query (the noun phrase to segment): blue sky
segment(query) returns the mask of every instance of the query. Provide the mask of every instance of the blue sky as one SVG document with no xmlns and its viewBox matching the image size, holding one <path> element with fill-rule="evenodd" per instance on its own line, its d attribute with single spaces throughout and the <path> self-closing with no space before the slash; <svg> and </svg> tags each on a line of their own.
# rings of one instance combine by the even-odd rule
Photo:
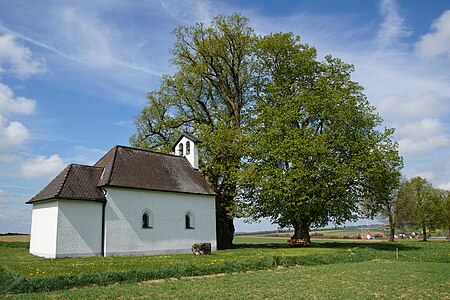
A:
<svg viewBox="0 0 450 300">
<path fill-rule="evenodd" d="M 175 72 L 169 63 L 170 51 L 175 38 L 169 33 L 177 26 L 210 21 L 214 15 L 238 12 L 250 18 L 252 26 L 257 34 L 284 31 L 291 31 L 302 37 L 302 41 L 316 47 L 320 56 L 331 54 L 355 65 L 354 79 L 362 84 L 371 103 L 376 106 L 388 127 L 396 127 L 395 139 L 399 142 L 405 165 L 404 172 L 408 177 L 419 176 L 425 177 L 437 187 L 450 189 L 450 1 L 393 0 L 371 1 L 342 0 L 300 1 L 209 1 L 205 0 L 71 1 L 16 1 L 0 0 L 0 232 L 30 232 L 31 206 L 24 204 L 69 163 L 92 164 L 114 145 L 126 145 L 133 132 L 132 121 L 146 102 L 146 93 L 159 87 L 162 74 Z M 237 222 L 237 232 L 250 229 L 241 222 Z M 265 223 L 251 228 L 264 229 L 269 226 Z"/>
</svg>

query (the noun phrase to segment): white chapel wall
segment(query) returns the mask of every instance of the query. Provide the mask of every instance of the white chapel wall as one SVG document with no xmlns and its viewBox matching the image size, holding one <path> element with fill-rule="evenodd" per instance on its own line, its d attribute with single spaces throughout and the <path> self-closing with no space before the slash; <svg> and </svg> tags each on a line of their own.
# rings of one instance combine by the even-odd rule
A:
<svg viewBox="0 0 450 300">
<path fill-rule="evenodd" d="M 67 200 L 59 200 L 59 207 L 57 244 L 56 257 L 92 256 L 101 255 L 102 223 L 102 202 L 95 201 Z"/>
<path fill-rule="evenodd" d="M 105 213 L 106 222 L 105 251 L 106 256 L 115 255 L 133 255 L 167 253 L 186 253 L 191 252 L 191 247 L 193 243 L 210 242 L 214 251 L 216 249 L 215 208 L 215 196 L 185 194 L 181 193 L 126 189 L 107 187 L 107 203 Z M 153 228 L 142 228 L 142 214 L 146 209 L 151 211 L 153 215 Z M 195 229 L 185 229 L 185 215 L 189 210 L 195 215 Z"/>
<path fill-rule="evenodd" d="M 57 223 L 58 221 L 58 202 L 56 201 L 49 202 L 33 203 L 30 243 L 30 252 L 31 254 L 48 258 L 56 258 Z"/>
</svg>

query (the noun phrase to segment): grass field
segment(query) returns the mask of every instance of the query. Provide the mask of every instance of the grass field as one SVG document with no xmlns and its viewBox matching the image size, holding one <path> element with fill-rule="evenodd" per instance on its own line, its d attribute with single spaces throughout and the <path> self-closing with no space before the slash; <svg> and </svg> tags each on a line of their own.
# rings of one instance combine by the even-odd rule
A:
<svg viewBox="0 0 450 300">
<path fill-rule="evenodd" d="M 403 298 L 418 299 L 450 299 L 450 269 L 446 263 L 421 263 L 395 262 L 384 260 L 376 261 L 308 267 L 293 267 L 280 269 L 233 274 L 224 274 L 220 276 L 205 278 L 187 278 L 179 280 L 156 281 L 130 284 L 122 284 L 105 287 L 88 287 L 48 293 L 35 293 L 23 295 L 13 295 L 11 299 L 119 299 L 280 299 L 399 299 Z"/>
<path fill-rule="evenodd" d="M 179 263 L 204 264 L 216 264 L 227 261 L 239 261 L 276 255 L 287 256 L 291 256 L 332 253 L 340 250 L 326 247 L 294 248 L 287 248 L 286 239 L 263 239 L 241 238 L 236 238 L 238 245 L 242 245 L 243 243 L 264 244 L 264 247 L 237 247 L 233 249 L 218 251 L 208 256 L 195 256 L 191 254 L 165 255 L 140 256 L 102 257 L 75 258 L 55 259 L 46 259 L 33 256 L 28 254 L 28 243 L 4 243 L 0 242 L 0 267 L 7 271 L 17 273 L 29 277 L 43 277 L 59 275 L 71 275 L 85 273 L 92 273 L 116 271 L 120 272 L 132 269 L 139 269 L 156 268 Z"/>
<path fill-rule="evenodd" d="M 188 290 L 191 298 L 216 298 L 220 295 L 238 295 L 249 298 L 276 298 L 275 294 L 289 295 L 283 299 L 298 298 L 297 292 L 307 296 L 323 289 L 315 298 L 342 297 L 350 293 L 361 296 L 382 297 L 391 298 L 393 291 L 405 290 L 403 295 L 417 299 L 418 288 L 423 298 L 450 299 L 450 242 L 424 242 L 411 241 L 395 243 L 379 242 L 375 243 L 345 240 L 335 241 L 315 241 L 312 247 L 300 248 L 287 248 L 286 238 L 253 236 L 235 237 L 236 246 L 232 249 L 217 251 L 209 256 L 195 256 L 191 254 L 130 257 L 44 259 L 28 255 L 28 242 L 0 241 L 0 293 L 13 298 L 20 297 L 36 299 L 43 298 L 44 294 L 36 293 L 9 295 L 22 291 L 55 291 L 44 295 L 53 298 L 107 298 L 113 294 L 129 298 L 140 298 L 151 291 L 152 298 L 179 297 Z M 185 277 L 193 275 L 206 275 L 210 278 L 161 281 L 161 279 Z M 136 282 L 158 279 L 148 284 Z M 296 285 L 291 289 L 289 284 L 274 284 L 291 282 Z M 110 286 L 84 287 L 93 284 Z M 218 273 L 226 273 L 225 276 L 213 277 Z M 198 286 L 189 290 L 186 285 Z M 325 282 L 327 277 L 336 281 Z M 72 287 L 78 287 L 67 291 L 61 291 Z M 257 287 L 264 282 L 268 284 Z"/>
</svg>

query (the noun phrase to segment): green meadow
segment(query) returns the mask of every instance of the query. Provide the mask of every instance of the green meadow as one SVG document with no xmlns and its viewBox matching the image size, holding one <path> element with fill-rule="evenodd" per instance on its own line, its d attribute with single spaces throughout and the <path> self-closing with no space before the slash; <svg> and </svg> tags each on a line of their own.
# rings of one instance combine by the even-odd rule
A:
<svg viewBox="0 0 450 300">
<path fill-rule="evenodd" d="M 405 241 L 396 243 L 380 242 L 357 242 L 349 240 L 335 241 L 314 241 L 312 246 L 301 248 L 288 248 L 285 238 L 255 236 L 235 237 L 235 248 L 217 251 L 207 256 L 196 256 L 190 254 L 120 257 L 106 257 L 50 259 L 39 258 L 28 254 L 28 242 L 0 242 L 0 295 L 10 298 L 40 299 L 46 297 L 54 299 L 109 298 L 115 296 L 128 299 L 151 298 L 168 298 L 207 299 L 244 297 L 252 299 L 269 298 L 279 298 L 288 299 L 312 297 L 318 299 L 337 298 L 360 299 L 409 297 L 414 298 L 450 299 L 450 242 L 431 242 Z"/>
</svg>

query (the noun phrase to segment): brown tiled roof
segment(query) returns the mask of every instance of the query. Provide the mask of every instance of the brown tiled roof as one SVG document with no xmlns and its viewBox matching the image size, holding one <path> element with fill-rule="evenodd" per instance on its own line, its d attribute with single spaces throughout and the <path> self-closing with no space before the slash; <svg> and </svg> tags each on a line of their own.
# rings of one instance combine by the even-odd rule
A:
<svg viewBox="0 0 450 300">
<path fill-rule="evenodd" d="M 26 203 L 33 203 L 56 198 L 59 199 L 73 199 L 99 201 L 106 201 L 105 197 L 101 189 L 97 185 L 103 170 L 103 168 L 74 164 L 69 165 L 58 175 L 43 189 L 35 196 Z"/>
<path fill-rule="evenodd" d="M 28 204 L 51 199 L 74 199 L 100 201 L 106 201 L 106 199 L 100 187 L 107 186 L 151 190 L 210 195 L 216 195 L 200 171 L 193 169 L 185 157 L 166 154 L 136 148 L 121 146 L 115 146 L 93 166 L 88 166 L 73 164 L 69 165 L 42 190 L 37 195 L 27 202 Z"/>
<path fill-rule="evenodd" d="M 98 183 L 98 186 L 111 186 L 129 188 L 175 192 L 210 195 L 216 195 L 210 187 L 201 172 L 194 170 L 186 158 L 169 154 L 165 154 L 136 148 L 120 146 L 116 146 L 97 162 L 94 166 L 104 168 L 104 172 Z"/>
</svg>

